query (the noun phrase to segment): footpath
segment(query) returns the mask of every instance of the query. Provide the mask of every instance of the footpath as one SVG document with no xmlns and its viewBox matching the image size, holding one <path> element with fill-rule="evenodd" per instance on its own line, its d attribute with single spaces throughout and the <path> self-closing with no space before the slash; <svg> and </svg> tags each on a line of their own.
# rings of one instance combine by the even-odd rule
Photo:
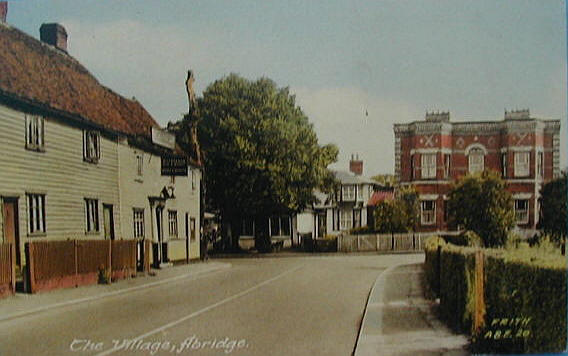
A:
<svg viewBox="0 0 568 356">
<path fill-rule="evenodd" d="M 140 274 L 135 278 L 121 280 L 105 285 L 98 284 L 73 288 L 61 289 L 34 294 L 17 293 L 13 296 L 6 297 L 0 300 L 0 322 L 65 306 L 83 303 L 132 292 L 143 289 L 156 287 L 165 284 L 185 279 L 198 278 L 202 275 L 232 267 L 230 263 L 214 262 L 199 262 L 175 266 L 158 270 L 152 270 L 150 274 Z"/>
<path fill-rule="evenodd" d="M 380 355 L 384 356 L 393 355 L 405 356 L 410 355 L 442 355 L 447 356 L 470 355 L 465 348 L 468 343 L 467 339 L 464 335 L 456 334 L 438 320 L 435 314 L 436 303 L 425 299 L 421 284 L 422 273 L 422 264 L 392 266 L 379 275 L 370 293 L 355 350 L 354 356 Z"/>
</svg>

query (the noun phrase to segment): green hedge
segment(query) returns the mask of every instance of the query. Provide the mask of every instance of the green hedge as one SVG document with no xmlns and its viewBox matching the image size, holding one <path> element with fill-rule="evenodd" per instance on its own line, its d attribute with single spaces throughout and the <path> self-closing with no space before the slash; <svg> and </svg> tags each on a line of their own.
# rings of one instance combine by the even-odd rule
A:
<svg viewBox="0 0 568 356">
<path fill-rule="evenodd" d="M 478 335 L 472 335 L 472 352 L 509 353 L 559 352 L 566 349 L 566 304 L 566 260 L 558 256 L 546 256 L 537 250 L 523 249 L 509 251 L 502 249 L 484 249 L 484 272 L 485 326 Z M 455 330 L 470 333 L 474 311 L 474 292 L 475 248 L 457 246 L 445 243 L 441 238 L 428 239 L 425 245 L 426 258 L 424 267 L 426 280 L 433 294 L 440 297 L 440 315 Z M 438 246 L 440 246 L 440 255 L 438 259 Z"/>
</svg>

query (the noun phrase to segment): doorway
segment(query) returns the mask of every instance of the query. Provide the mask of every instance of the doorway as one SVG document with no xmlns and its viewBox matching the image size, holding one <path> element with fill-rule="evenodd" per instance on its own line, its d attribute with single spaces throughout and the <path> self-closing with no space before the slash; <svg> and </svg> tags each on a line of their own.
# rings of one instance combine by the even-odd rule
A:
<svg viewBox="0 0 568 356">
<path fill-rule="evenodd" d="M 4 225 L 3 223 L 4 242 L 13 244 L 14 248 L 16 265 L 16 275 L 21 276 L 21 256 L 19 232 L 19 227 L 18 198 L 3 198 L 3 217 Z"/>
</svg>

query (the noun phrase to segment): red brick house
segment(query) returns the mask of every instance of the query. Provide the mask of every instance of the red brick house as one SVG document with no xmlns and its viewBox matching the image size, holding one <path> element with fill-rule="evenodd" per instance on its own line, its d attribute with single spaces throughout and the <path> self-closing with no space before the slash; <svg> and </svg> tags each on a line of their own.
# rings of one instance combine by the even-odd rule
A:
<svg viewBox="0 0 568 356">
<path fill-rule="evenodd" d="M 542 184 L 560 175 L 559 141 L 560 121 L 538 119 L 530 116 L 529 110 L 505 111 L 504 120 L 490 121 L 450 122 L 450 112 L 426 113 L 425 121 L 417 121 L 405 124 L 394 124 L 395 142 L 395 173 L 401 184 L 406 185 L 411 184 L 415 186 L 420 195 L 421 214 L 418 231 L 448 231 L 445 203 L 452 182 L 465 174 L 490 169 L 501 173 L 508 190 L 513 194 L 517 225 L 524 230 L 534 230 L 538 221 L 538 204 L 539 192 Z"/>
</svg>

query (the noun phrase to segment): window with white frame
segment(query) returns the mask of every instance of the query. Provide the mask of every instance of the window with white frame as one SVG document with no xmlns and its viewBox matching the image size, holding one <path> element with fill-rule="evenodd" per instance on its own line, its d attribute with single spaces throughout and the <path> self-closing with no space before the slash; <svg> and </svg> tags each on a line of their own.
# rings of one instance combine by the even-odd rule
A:
<svg viewBox="0 0 568 356">
<path fill-rule="evenodd" d="M 134 238 L 137 238 L 142 239 L 145 237 L 144 232 L 144 209 L 142 208 L 134 208 L 133 211 L 133 220 Z"/>
<path fill-rule="evenodd" d="M 516 198 L 514 207 L 516 222 L 518 224 L 527 224 L 529 221 L 529 201 L 526 199 L 517 199 Z"/>
<path fill-rule="evenodd" d="M 433 200 L 424 200 L 422 201 L 421 202 L 421 224 L 424 225 L 430 225 L 435 224 L 436 220 L 435 211 L 436 206 L 436 202 Z"/>
<path fill-rule="evenodd" d="M 95 163 L 99 162 L 100 156 L 100 136 L 99 132 L 95 131 L 84 131 L 84 160 L 88 162 Z"/>
<path fill-rule="evenodd" d="M 421 178 L 424 179 L 429 179 L 436 178 L 436 154 L 434 153 L 429 153 L 427 154 L 422 154 L 421 159 Z"/>
<path fill-rule="evenodd" d="M 26 133 L 26 148 L 30 150 L 34 150 L 41 151 L 44 149 L 44 119 L 42 116 L 30 115 L 25 115 Z"/>
<path fill-rule="evenodd" d="M 538 152 L 537 161 L 537 173 L 538 177 L 542 178 L 544 175 L 544 153 L 542 152 Z"/>
<path fill-rule="evenodd" d="M 503 178 L 506 178 L 507 176 L 507 154 L 505 153 L 504 152 L 501 156 L 501 160 L 502 174 Z"/>
<path fill-rule="evenodd" d="M 177 237 L 178 235 L 178 230 L 177 211 L 175 210 L 169 210 L 168 213 L 169 236 L 173 237 Z"/>
<path fill-rule="evenodd" d="M 98 199 L 90 199 L 86 198 L 85 201 L 86 225 L 86 232 L 99 232 L 99 222 L 98 203 Z"/>
<path fill-rule="evenodd" d="M 347 230 L 352 228 L 352 221 L 353 223 L 352 216 L 352 211 L 350 210 L 341 210 L 340 213 L 340 229 L 343 230 Z"/>
<path fill-rule="evenodd" d="M 195 190 L 196 188 L 196 174 L 194 170 L 192 168 L 191 170 L 191 178 L 192 190 Z"/>
<path fill-rule="evenodd" d="M 530 152 L 515 152 L 514 159 L 514 171 L 515 177 L 524 177 L 529 176 L 530 170 L 529 168 L 530 164 Z"/>
<path fill-rule="evenodd" d="M 46 232 L 46 219 L 45 198 L 45 194 L 27 194 L 28 214 L 28 230 L 29 234 L 42 234 Z"/>
<path fill-rule="evenodd" d="M 356 189 L 357 198 L 358 200 L 362 200 L 363 198 L 362 194 L 363 192 L 363 186 L 357 186 Z"/>
<path fill-rule="evenodd" d="M 472 148 L 469 152 L 468 158 L 469 168 L 469 172 L 471 173 L 482 172 L 484 169 L 484 153 L 482 149 L 480 148 Z"/>
<path fill-rule="evenodd" d="M 355 185 L 346 185 L 342 186 L 342 191 L 343 195 L 342 196 L 344 201 L 351 201 L 355 200 L 356 189 Z"/>
<path fill-rule="evenodd" d="M 445 178 L 449 178 L 450 177 L 451 159 L 451 155 L 449 154 L 445 154 L 444 157 L 444 176 Z"/>
<path fill-rule="evenodd" d="M 141 153 L 136 155 L 136 160 L 137 176 L 142 176 L 143 174 L 143 156 Z"/>
</svg>

